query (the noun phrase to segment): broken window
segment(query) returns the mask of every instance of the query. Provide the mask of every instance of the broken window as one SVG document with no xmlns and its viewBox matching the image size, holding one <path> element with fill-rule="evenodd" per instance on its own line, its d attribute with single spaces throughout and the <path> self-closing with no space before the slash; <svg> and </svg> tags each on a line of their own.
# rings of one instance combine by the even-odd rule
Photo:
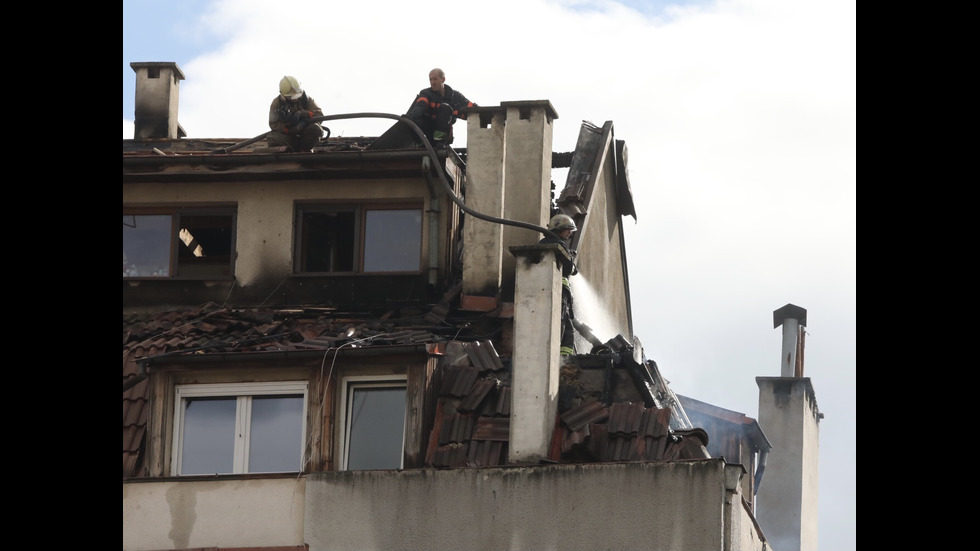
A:
<svg viewBox="0 0 980 551">
<path fill-rule="evenodd" d="M 228 278 L 233 275 L 235 228 L 235 209 L 141 209 L 123 213 L 123 278 L 182 278 L 195 279 Z"/>
<path fill-rule="evenodd" d="M 305 429 L 307 382 L 289 382 L 176 385 L 176 403 L 171 474 L 175 476 L 187 475 L 283 472 L 301 472 Z"/>
<path fill-rule="evenodd" d="M 389 272 L 419 272 L 421 263 L 422 225 L 422 209 L 420 205 L 390 205 L 358 204 L 354 205 L 300 205 L 297 209 L 296 273 L 366 273 Z"/>
</svg>

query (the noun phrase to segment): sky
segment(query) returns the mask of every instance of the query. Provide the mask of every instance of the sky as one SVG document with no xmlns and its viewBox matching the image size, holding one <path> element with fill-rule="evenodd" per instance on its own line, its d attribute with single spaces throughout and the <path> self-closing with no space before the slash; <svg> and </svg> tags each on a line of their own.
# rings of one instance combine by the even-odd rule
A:
<svg viewBox="0 0 980 551">
<path fill-rule="evenodd" d="M 615 138 L 625 142 L 629 152 L 629 178 L 637 216 L 624 218 L 634 334 L 675 393 L 758 418 L 759 389 L 755 377 L 779 377 L 783 327 L 773 328 L 773 311 L 791 303 L 807 310 L 803 376 L 810 377 L 820 413 L 818 551 L 856 550 L 856 4 L 854 0 L 723 0 L 663 1 L 483 0 L 424 6 L 402 0 L 292 0 L 287 7 L 267 0 L 123 0 L 123 139 L 132 139 L 136 77 L 131 62 L 176 62 L 186 77 L 179 85 L 179 121 L 189 138 L 252 138 L 267 131 L 267 111 L 283 75 L 296 76 L 326 114 L 371 112 L 403 115 L 435 66 L 445 70 L 447 83 L 481 106 L 509 101 L 548 100 L 555 109 L 553 152 L 573 151 L 582 121 L 600 126 L 612 120 Z M 332 136 L 378 136 L 392 124 L 391 119 L 345 119 L 325 122 Z M 576 290 L 576 311 L 603 342 L 616 336 L 600 332 L 601 321 L 581 314 Z M 455 128 L 456 147 L 466 147 L 464 122 Z M 560 190 L 565 179 L 552 173 Z"/>
</svg>

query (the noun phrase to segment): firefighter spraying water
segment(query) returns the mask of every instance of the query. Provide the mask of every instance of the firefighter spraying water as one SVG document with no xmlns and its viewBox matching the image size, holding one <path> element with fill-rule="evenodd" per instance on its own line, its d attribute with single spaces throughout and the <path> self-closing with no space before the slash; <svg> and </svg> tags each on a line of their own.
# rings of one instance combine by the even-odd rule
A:
<svg viewBox="0 0 980 551">
<path fill-rule="evenodd" d="M 594 346 L 602 346 L 601 342 L 594 335 L 591 328 L 584 323 L 577 320 L 574 314 L 574 304 L 569 277 L 577 274 L 578 270 L 574 261 L 578 253 L 569 247 L 569 242 L 573 233 L 578 229 L 572 217 L 566 214 L 557 214 L 550 219 L 547 229 L 554 233 L 558 238 L 547 236 L 540 240 L 538 244 L 559 244 L 568 254 L 568 258 L 562 258 L 562 312 L 560 350 L 562 356 L 576 355 L 574 330 L 577 331 Z"/>
</svg>

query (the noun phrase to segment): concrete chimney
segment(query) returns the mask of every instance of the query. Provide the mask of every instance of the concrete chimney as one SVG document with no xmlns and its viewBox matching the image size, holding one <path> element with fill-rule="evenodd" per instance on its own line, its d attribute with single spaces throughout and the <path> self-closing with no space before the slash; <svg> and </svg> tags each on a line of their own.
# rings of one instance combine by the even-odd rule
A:
<svg viewBox="0 0 980 551">
<path fill-rule="evenodd" d="M 507 123 L 504 165 L 504 218 L 545 227 L 551 216 L 551 169 L 553 142 L 553 121 L 559 117 L 550 102 L 545 100 L 501 102 L 501 106 L 507 110 Z M 544 236 L 532 230 L 514 226 L 503 226 L 503 243 L 505 248 L 535 244 Z M 514 296 L 516 257 L 504 254 L 502 266 L 502 300 L 511 302 Z"/>
<path fill-rule="evenodd" d="M 516 246 L 509 249 L 516 258 L 514 318 L 514 344 L 512 358 L 512 399 L 508 453 L 508 461 L 512 463 L 535 463 L 547 458 L 557 413 L 560 369 L 561 279 L 560 257 L 570 259 L 562 247 L 556 244 Z"/>
<path fill-rule="evenodd" d="M 756 516 L 773 549 L 780 551 L 817 551 L 819 460 L 819 422 L 824 416 L 819 411 L 810 379 L 802 377 L 802 336 L 806 321 L 806 310 L 790 304 L 774 311 L 774 328 L 783 325 L 781 377 L 756 377 L 760 392 L 758 421 L 772 445 L 766 472 L 766 485 L 760 489 L 756 501 Z"/>
<path fill-rule="evenodd" d="M 553 120 L 558 116 L 548 100 L 502 102 L 499 107 L 486 106 L 468 110 L 467 137 L 466 205 L 476 211 L 492 217 L 522 222 L 544 227 L 550 217 Z M 543 235 L 532 230 L 485 220 L 470 216 L 463 227 L 463 272 L 461 309 L 473 311 L 489 311 L 498 307 L 501 300 L 513 301 L 515 281 L 515 259 L 502 253 L 510 247 L 535 244 Z"/>
<path fill-rule="evenodd" d="M 129 65 L 137 73 L 134 121 L 134 140 L 161 139 L 177 139 L 187 135 L 178 122 L 179 81 L 185 78 L 183 73 L 175 62 L 134 62 Z"/>
<path fill-rule="evenodd" d="M 498 107 L 480 107 L 476 112 L 470 111 L 467 119 L 467 168 L 465 177 L 466 205 L 479 213 L 496 218 L 502 218 L 504 194 L 503 178 L 505 147 L 506 110 Z M 500 284 L 503 249 L 502 233 L 504 228 L 501 224 L 469 216 L 463 226 L 462 275 L 462 291 L 460 309 L 472 311 L 490 311 L 497 307 Z"/>
</svg>

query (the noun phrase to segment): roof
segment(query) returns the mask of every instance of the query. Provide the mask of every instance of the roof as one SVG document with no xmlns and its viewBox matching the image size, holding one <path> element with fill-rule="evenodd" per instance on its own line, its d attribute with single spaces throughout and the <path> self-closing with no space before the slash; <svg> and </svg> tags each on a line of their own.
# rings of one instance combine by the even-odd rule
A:
<svg viewBox="0 0 980 551">
<path fill-rule="evenodd" d="M 510 408 L 510 358 L 499 355 L 491 340 L 478 336 L 486 328 L 465 319 L 465 312 L 449 312 L 442 303 L 428 311 L 344 312 L 319 307 L 235 308 L 209 303 L 197 306 L 123 314 L 123 477 L 141 476 L 149 390 L 145 367 L 175 359 L 214 360 L 230 355 L 260 359 L 271 354 L 315 354 L 356 344 L 359 350 L 369 349 L 377 353 L 402 353 L 407 350 L 443 356 L 441 381 L 438 385 L 433 427 L 425 454 L 426 467 L 476 467 L 506 464 Z M 670 426 L 678 421 L 676 402 L 656 368 L 637 369 L 632 348 L 619 336 L 597 352 L 571 357 L 562 367 L 559 415 L 549 457 L 554 462 L 594 462 L 706 458 L 708 437 L 704 429 Z M 609 373 L 612 368 L 646 372 L 645 382 L 628 391 L 610 392 L 608 381 L 590 384 L 586 371 Z"/>
</svg>

